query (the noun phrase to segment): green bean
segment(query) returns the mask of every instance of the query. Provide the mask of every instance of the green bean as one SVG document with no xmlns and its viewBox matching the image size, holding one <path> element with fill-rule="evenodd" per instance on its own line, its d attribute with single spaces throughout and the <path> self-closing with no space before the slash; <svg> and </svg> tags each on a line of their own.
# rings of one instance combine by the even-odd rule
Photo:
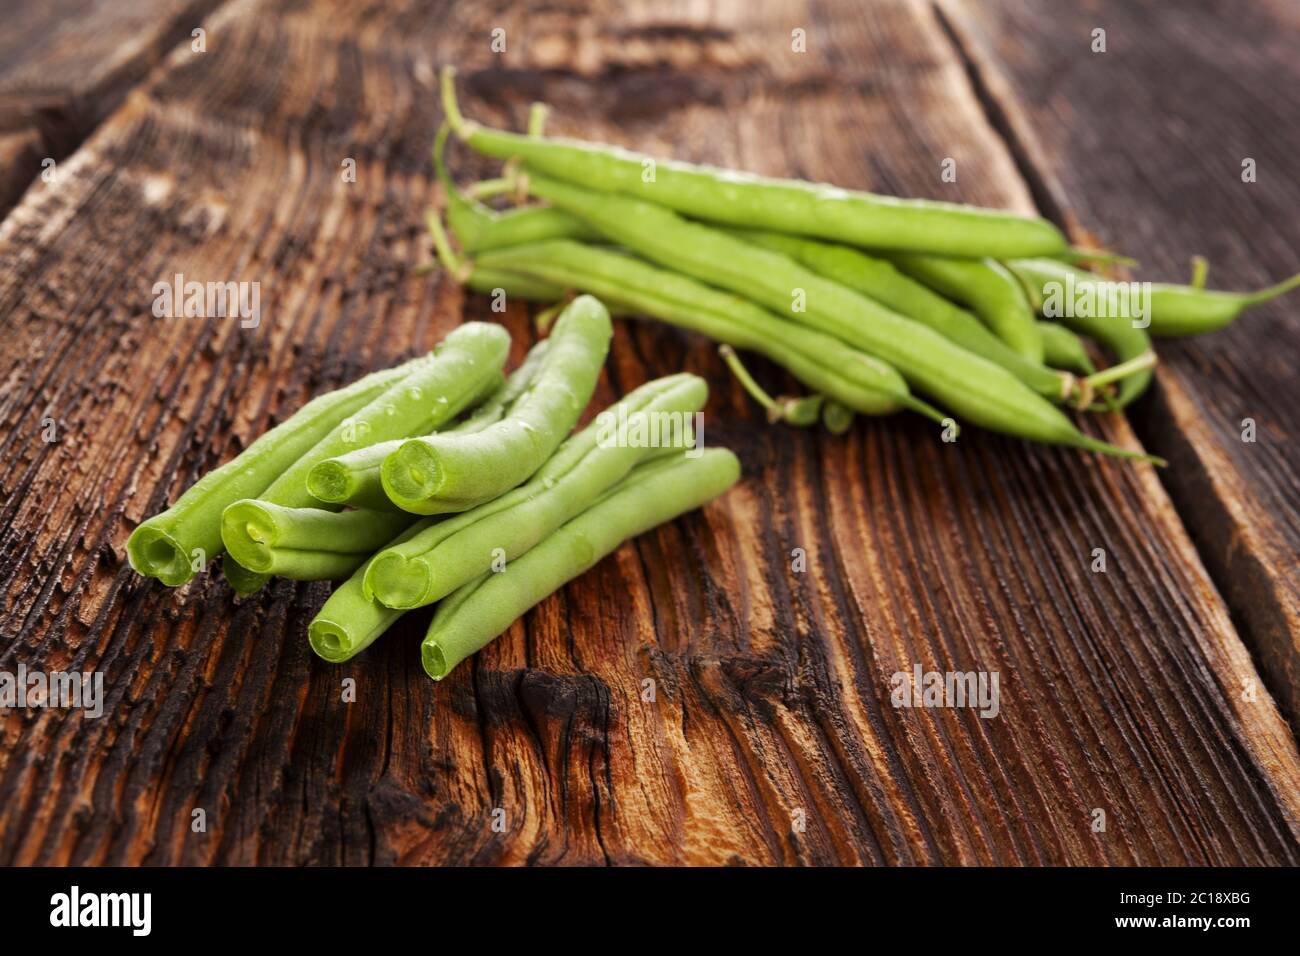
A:
<svg viewBox="0 0 1300 956">
<path fill-rule="evenodd" d="M 411 608 L 433 603 L 491 568 L 495 558 L 514 560 L 587 507 L 643 460 L 689 444 L 691 415 L 701 410 L 707 398 L 707 385 L 695 375 L 679 374 L 647 383 L 598 416 L 587 428 L 570 438 L 529 482 L 473 510 L 436 523 L 430 521 L 401 544 L 385 549 L 372 561 L 364 582 L 365 594 L 393 607 Z M 619 429 L 626 440 L 618 441 Z"/>
<path fill-rule="evenodd" d="M 509 348 L 509 335 L 502 327 L 488 323 L 470 322 L 455 328 L 417 368 L 325 434 L 259 494 L 257 499 L 286 507 L 307 507 L 318 504 L 307 488 L 307 475 L 318 462 L 353 450 L 399 437 L 429 432 L 483 397 L 486 387 L 497 381 Z M 231 569 L 229 560 L 223 563 L 223 570 L 239 594 L 250 594 L 267 581 L 267 576 L 243 575 Z"/>
<path fill-rule="evenodd" d="M 1012 348 L 975 316 L 904 273 L 887 260 L 869 255 L 856 249 L 791 235 L 753 230 L 729 230 L 738 237 L 786 255 L 823 277 L 855 290 L 895 312 L 928 326 L 962 347 L 1007 369 L 1040 395 L 1058 403 L 1069 398 L 1075 387 L 1073 376 L 1056 371 L 1027 358 Z"/>
<path fill-rule="evenodd" d="M 337 512 L 307 507 L 287 508 L 264 501 L 248 499 L 231 504 L 223 514 L 223 538 L 229 555 L 246 570 L 304 580 L 344 578 L 379 548 L 410 525 L 411 517 L 403 513 L 360 510 Z"/>
<path fill-rule="evenodd" d="M 1078 309 L 1073 298 L 1066 301 L 1061 298 L 1067 288 L 1100 290 L 1100 285 L 1092 274 L 1067 264 L 1048 260 L 1019 260 L 1007 264 L 1024 284 L 1031 301 L 1054 321 L 1061 323 L 1074 332 L 1092 338 L 1113 354 L 1120 364 L 1130 363 L 1147 354 L 1155 355 L 1148 332 L 1133 321 L 1139 314 L 1128 310 L 1141 304 L 1135 300 L 1094 298 L 1091 305 Z M 1121 381 L 1113 403 L 1115 408 L 1125 407 L 1138 398 L 1149 386 L 1153 374 L 1149 367 L 1143 367 Z M 1127 284 L 1109 283 L 1111 289 L 1117 292 L 1128 289 Z M 1093 306 L 1104 303 L 1100 309 Z"/>
<path fill-rule="evenodd" d="M 805 387 L 834 398 L 863 415 L 884 415 L 905 407 L 941 421 L 944 415 L 909 394 L 906 383 L 892 367 L 821 330 L 798 326 L 739 296 L 719 290 L 672 271 L 661 269 L 625 254 L 562 239 L 488 252 L 471 266 L 476 270 L 480 261 L 596 294 L 619 311 L 650 316 L 705 335 L 718 342 L 758 353 L 788 369 Z"/>
<path fill-rule="evenodd" d="M 497 270 L 476 269 L 464 283 L 470 290 L 482 294 L 493 295 L 499 291 L 507 298 L 518 298 L 526 301 L 555 302 L 564 298 L 565 290 L 561 288 L 520 275 L 516 275 Z"/>
<path fill-rule="evenodd" d="M 603 304 L 589 295 L 575 299 L 558 320 L 535 380 L 505 418 L 481 431 L 465 435 L 432 435 L 407 441 L 384 461 L 380 475 L 387 496 L 402 509 L 423 515 L 461 511 L 495 497 L 523 482 L 542 465 L 572 428 L 593 393 L 612 335 L 611 320 Z"/>
<path fill-rule="evenodd" d="M 763 249 L 703 225 L 687 222 L 671 210 L 637 200 L 597 193 L 534 174 L 529 179 L 530 189 L 562 208 L 582 217 L 607 237 L 663 265 L 749 297 L 773 310 L 782 310 L 797 322 L 829 331 L 850 344 L 893 365 L 904 377 L 957 413 L 957 417 L 1010 435 L 1128 458 L 1151 459 L 1144 454 L 1113 446 L 1080 432 L 1063 413 L 1002 368 L 957 346 L 931 329 L 896 314 L 850 290 L 814 274 L 782 254 Z M 802 290 L 804 310 L 792 308 Z"/>
<path fill-rule="evenodd" d="M 1054 322 L 1039 321 L 1038 326 L 1043 343 L 1046 364 L 1055 368 L 1066 369 L 1086 376 L 1096 372 L 1096 368 L 1088 354 L 1082 339 L 1072 331 Z"/>
<path fill-rule="evenodd" d="M 405 612 L 388 608 L 364 594 L 363 582 L 370 564 L 368 560 L 335 589 L 308 626 L 309 643 L 315 653 L 330 663 L 342 663 L 368 647 L 380 636 Z M 389 543 L 388 547 L 394 547 L 419 531 L 422 522 L 418 522 Z"/>
<path fill-rule="evenodd" d="M 698 218 L 831 239 L 870 247 L 891 248 L 958 256 L 1051 256 L 1068 250 L 1066 240 L 1054 226 L 1045 220 L 955 204 L 893 198 L 841 189 L 827 185 L 762 177 L 709 167 L 656 159 L 606 145 L 525 136 L 488 128 L 463 118 L 454 97 L 454 69 L 443 70 L 442 90 L 445 116 L 458 137 L 477 152 L 503 159 L 519 158 L 532 169 L 601 191 L 638 197 Z"/>
<path fill-rule="evenodd" d="M 648 462 L 638 467 L 601 499 L 498 573 L 488 573 L 461 587 L 438 606 L 420 651 L 425 670 L 434 680 L 442 680 L 457 664 L 508 629 L 511 623 L 542 599 L 587 570 L 627 540 L 698 507 L 724 492 L 739 479 L 740 467 L 735 455 L 725 449 L 711 448 L 695 458 L 673 456 Z"/>
<path fill-rule="evenodd" d="M 769 423 L 782 422 L 798 427 L 806 427 L 817 423 L 820 419 L 824 397 L 816 394 L 803 397 L 788 397 L 774 398 L 765 391 L 753 377 L 730 345 L 724 344 L 719 347 L 719 353 L 743 388 L 766 412 Z"/>
<path fill-rule="evenodd" d="M 823 405 L 821 411 L 821 418 L 823 426 L 834 435 L 842 434 L 848 431 L 852 424 L 854 414 L 851 409 L 833 400 L 828 400 Z"/>
<path fill-rule="evenodd" d="M 382 486 L 381 467 L 384 460 L 405 442 L 407 438 L 398 438 L 321 461 L 312 468 L 307 477 L 308 491 L 321 502 L 380 510 L 398 510 L 388 497 Z M 478 432 L 500 421 L 531 385 L 549 347 L 549 340 L 544 340 L 533 346 L 517 370 L 462 422 L 439 432 L 444 435 L 463 435 Z"/>
<path fill-rule="evenodd" d="M 349 385 L 311 400 L 284 422 L 262 435 L 232 461 L 206 474 L 165 511 L 146 520 L 133 531 L 126 545 L 131 566 L 140 574 L 155 577 L 170 587 L 182 585 L 222 551 L 221 514 L 225 507 L 237 500 L 261 494 L 280 474 L 333 429 L 426 361 L 423 357 L 389 369 L 373 373 Z"/>
<path fill-rule="evenodd" d="M 233 560 L 223 565 L 234 589 L 242 594 L 258 589 L 269 574 L 300 580 L 342 579 L 347 577 L 377 549 L 416 520 L 409 512 L 397 510 L 383 497 L 384 508 L 366 508 L 341 512 L 314 507 L 287 508 L 256 500 L 243 500 L 230 505 L 223 514 L 222 536 Z M 527 388 L 549 343 L 537 344 L 506 383 L 498 388 L 493 396 L 443 434 L 476 432 L 500 419 L 513 400 Z M 359 461 L 375 449 L 393 451 L 403 440 L 398 439 L 324 462 Z M 369 497 L 368 493 L 351 498 L 352 504 Z M 382 496 L 376 473 L 372 482 Z M 320 464 L 308 476 L 315 477 Z"/>
<path fill-rule="evenodd" d="M 230 554 L 224 554 L 221 566 L 223 576 L 236 595 L 243 597 L 252 595 L 262 588 L 270 579 L 269 575 L 244 568 Z"/>
<path fill-rule="evenodd" d="M 446 195 L 447 205 L 446 212 L 449 225 L 465 252 L 472 253 L 510 245 L 558 237 L 595 238 L 590 230 L 566 214 L 546 206 L 523 207 L 499 212 L 469 198 L 457 188 L 445 166 L 444 151 L 450 128 L 444 123 L 436 135 L 433 156 L 435 171 Z"/>
<path fill-rule="evenodd" d="M 1149 318 L 1148 333 L 1158 337 L 1179 337 L 1215 331 L 1231 323 L 1246 308 L 1262 304 L 1300 286 L 1300 274 L 1259 291 L 1245 293 L 1205 290 L 1197 285 L 1183 286 L 1174 284 L 1114 282 L 1085 271 L 1047 260 L 1015 260 L 1007 264 L 1032 288 L 1036 284 L 1050 302 L 1068 296 L 1071 303 L 1060 311 L 1085 311 L 1074 307 L 1074 298 L 1083 297 L 1092 312 L 1092 303 L 1103 303 L 1113 317 L 1140 318 Z M 1057 284 L 1049 289 L 1048 282 Z M 1070 284 L 1066 285 L 1068 271 Z"/>
<path fill-rule="evenodd" d="M 408 439 L 399 438 L 383 442 L 318 462 L 309 473 L 307 479 L 308 490 L 319 501 L 332 504 L 347 504 L 353 507 L 382 511 L 399 511 L 384 492 L 380 478 L 380 469 L 384 460 Z"/>
<path fill-rule="evenodd" d="M 992 259 L 959 259 L 910 254 L 896 254 L 889 257 L 900 270 L 935 290 L 969 307 L 993 333 L 1024 358 L 1041 365 L 1045 356 L 1034 312 L 1018 279 L 1002 264 Z"/>
<path fill-rule="evenodd" d="M 471 322 L 460 325 L 446 337 L 423 367 L 378 397 L 324 437 L 258 497 L 288 507 L 309 506 L 317 502 L 307 488 L 307 476 L 318 462 L 361 448 L 389 440 L 427 432 L 450 420 L 485 394 L 486 388 L 497 382 L 509 350 L 510 337 L 503 327 L 491 323 Z"/>
</svg>

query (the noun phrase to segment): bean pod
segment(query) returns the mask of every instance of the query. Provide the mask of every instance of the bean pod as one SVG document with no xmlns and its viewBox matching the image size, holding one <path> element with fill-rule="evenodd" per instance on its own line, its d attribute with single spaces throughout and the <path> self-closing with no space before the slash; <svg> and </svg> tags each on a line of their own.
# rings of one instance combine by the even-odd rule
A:
<svg viewBox="0 0 1300 956">
<path fill-rule="evenodd" d="M 973 315 L 898 269 L 893 263 L 851 248 L 796 236 L 753 230 L 735 230 L 734 234 L 753 243 L 785 254 L 820 275 L 854 290 L 899 314 L 924 324 L 960 346 L 1009 370 L 1037 393 L 1055 402 L 1062 402 L 1071 395 L 1074 385 L 1073 377 L 1054 370 L 1019 353 Z"/>
<path fill-rule="evenodd" d="M 485 392 L 498 382 L 509 348 L 509 335 L 502 327 L 488 323 L 465 323 L 451 332 L 427 359 L 418 364 L 410 373 L 332 429 L 278 476 L 257 498 L 287 508 L 309 507 L 319 504 L 307 488 L 307 476 L 319 461 L 395 438 L 426 433 L 485 397 Z M 236 567 L 228 555 L 222 571 L 240 594 L 250 594 L 266 583 L 267 576 Z"/>
<path fill-rule="evenodd" d="M 1018 354 L 1030 361 L 1042 365 L 1044 351 L 1034 312 L 1018 279 L 1002 264 L 991 259 L 961 259 L 912 254 L 895 254 L 890 258 L 902 271 L 946 296 L 966 305 L 974 311 L 990 330 Z"/>
<path fill-rule="evenodd" d="M 558 321 L 534 381 L 507 417 L 483 430 L 469 434 L 433 435 L 408 440 L 387 458 L 381 467 L 381 478 L 386 495 L 403 510 L 426 515 L 463 511 L 497 496 L 524 481 L 543 464 L 575 424 L 593 392 L 613 333 L 607 309 L 595 298 L 583 295 L 570 304 Z"/>
<path fill-rule="evenodd" d="M 889 414 L 904 406 L 940 420 L 943 415 L 911 396 L 905 380 L 889 365 L 820 330 L 800 327 L 745 299 L 618 252 L 562 239 L 492 251 L 475 261 L 495 270 L 512 270 L 528 277 L 593 293 L 619 311 L 649 316 L 706 335 L 715 341 L 761 354 L 786 368 L 810 389 L 832 396 L 855 411 L 869 415 Z"/>
<path fill-rule="evenodd" d="M 510 564 L 503 573 L 486 573 L 453 593 L 438 605 L 420 651 L 425 671 L 436 681 L 445 678 L 457 664 L 502 633 L 523 613 L 569 581 L 586 571 L 625 541 L 700 506 L 724 492 L 739 479 L 740 467 L 734 453 L 713 447 L 695 458 L 673 456 L 644 463 L 597 502 Z"/>
<path fill-rule="evenodd" d="M 1009 263 L 1038 309 L 1073 332 L 1092 338 L 1112 353 L 1119 363 L 1129 362 L 1154 353 L 1150 337 L 1143 325 L 1146 320 L 1128 311 L 1141 305 L 1139 301 L 1120 298 L 1118 293 L 1129 288 L 1125 283 L 1109 283 L 1110 289 L 1097 285 L 1094 275 L 1076 267 L 1051 260 L 1034 260 Z M 1115 407 L 1122 408 L 1132 403 L 1149 387 L 1154 372 L 1146 367 L 1120 380 L 1114 400 Z M 1091 305 L 1080 308 L 1072 296 L 1068 302 L 1063 296 L 1068 287 L 1093 296 Z M 1095 295 L 1108 291 L 1118 294 L 1111 300 Z"/>
<path fill-rule="evenodd" d="M 378 554 L 371 563 L 364 582 L 366 594 L 391 607 L 412 608 L 433 603 L 492 568 L 495 560 L 513 561 L 594 502 L 643 460 L 687 447 L 691 432 L 690 417 L 702 409 L 707 398 L 707 385 L 696 376 L 681 374 L 650 382 L 600 414 L 593 423 L 567 441 L 552 460 L 527 483 L 471 511 L 440 522 L 426 522 L 420 532 Z M 647 442 L 618 441 L 615 428 L 623 427 L 625 436 L 645 435 L 671 421 L 679 424 L 664 428 L 667 441 Z"/>
<path fill-rule="evenodd" d="M 900 199 L 794 180 L 776 179 L 651 157 L 610 146 L 530 136 L 492 129 L 463 118 L 455 98 L 453 68 L 445 67 L 441 78 L 445 116 L 457 136 L 477 152 L 502 159 L 518 158 L 538 172 L 601 191 L 640 198 L 700 219 L 818 237 L 869 247 L 908 250 L 954 256 L 1053 256 L 1069 249 L 1063 235 L 1048 221 L 999 211 L 931 201 Z"/>
<path fill-rule="evenodd" d="M 168 509 L 137 526 L 127 542 L 127 558 L 138 573 L 156 578 L 171 587 L 183 584 L 223 550 L 221 534 L 222 512 L 228 505 L 240 499 L 259 496 L 282 473 L 335 428 L 428 360 L 424 356 L 396 367 L 373 373 L 349 385 L 325 394 L 307 403 L 287 420 L 262 435 L 232 461 L 205 474 Z"/>
<path fill-rule="evenodd" d="M 663 265 L 749 297 L 799 323 L 825 331 L 895 367 L 904 378 L 951 409 L 958 418 L 997 431 L 1045 443 L 1060 444 L 1116 456 L 1152 460 L 1144 454 L 1113 446 L 1080 432 L 1063 413 L 1002 368 L 954 344 L 942 336 L 800 266 L 787 256 L 757 247 L 712 228 L 685 220 L 669 209 L 638 200 L 598 193 L 527 171 L 529 190 L 582 218 L 607 237 Z"/>
</svg>

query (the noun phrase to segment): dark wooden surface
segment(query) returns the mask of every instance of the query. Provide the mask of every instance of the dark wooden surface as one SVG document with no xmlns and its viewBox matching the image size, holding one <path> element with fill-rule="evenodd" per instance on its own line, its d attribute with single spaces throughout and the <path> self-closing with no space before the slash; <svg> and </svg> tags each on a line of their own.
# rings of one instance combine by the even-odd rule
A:
<svg viewBox="0 0 1300 956">
<path fill-rule="evenodd" d="M 417 662 L 425 615 L 412 615 L 354 663 L 332 668 L 311 657 L 304 629 L 329 587 L 281 582 L 241 604 L 214 575 L 174 592 L 133 576 L 122 556 L 130 529 L 311 395 L 430 346 L 463 318 L 495 318 L 482 300 L 410 270 L 427 257 L 419 218 L 432 197 L 427 154 L 438 119 L 432 87 L 439 63 L 460 65 L 467 111 L 519 127 L 533 98 L 554 104 L 553 129 L 663 153 L 875 189 L 1048 211 L 1172 274 L 1189 249 L 1212 255 L 1215 282 L 1236 286 L 1293 270 L 1295 152 L 1264 138 L 1295 127 L 1291 15 L 1263 5 L 1208 40 L 1154 11 L 1030 4 L 594 4 L 286 3 L 241 0 L 207 17 L 208 52 L 178 46 L 87 134 L 54 184 L 37 183 L 0 224 L 0 585 L 5 595 L 0 665 L 104 671 L 110 700 L 100 721 L 58 711 L 0 712 L 0 861 L 119 863 L 1293 863 L 1300 859 L 1300 757 L 1276 699 L 1294 699 L 1296 459 L 1284 410 L 1294 406 L 1295 302 L 1282 303 L 1221 336 L 1162 349 L 1159 389 L 1130 416 L 1093 424 L 1108 439 L 1174 453 L 1168 474 L 968 432 L 953 446 L 910 417 L 859 423 L 845 438 L 768 428 L 724 373 L 708 342 L 651 324 L 621 324 L 596 403 L 683 367 L 710 377 L 709 439 L 741 454 L 747 478 L 722 500 L 637 540 L 538 608 L 444 683 L 429 683 Z M 227 320 L 154 320 L 151 284 L 180 270 L 192 278 L 261 281 L 264 322 L 253 332 Z M 890 707 L 890 675 L 918 663 L 933 670 L 998 670 L 1004 685 L 1000 717 Z M 1112 18 L 1111 50 L 1138 42 L 1154 61 L 1098 68 L 1086 41 L 1093 18 Z M 1234 207 L 1232 177 L 1242 154 L 1260 156 L 1261 189 Z M 1194 90 L 1208 131 L 1164 118 L 1180 101 L 1179 78 Z M 526 314 L 515 305 L 504 318 L 519 357 L 532 339 Z M 1266 439 L 1240 448 L 1232 421 L 1255 410 Z M 1190 213 L 1160 170 L 1167 161 L 1199 201 Z M 59 442 L 40 440 L 45 416 L 59 421 Z M 808 53 L 790 52 L 793 28 L 807 30 Z M 496 26 L 508 31 L 504 56 L 488 50 Z M 957 184 L 938 177 L 945 157 L 958 160 Z M 1107 550 L 1107 573 L 1090 572 L 1093 548 Z M 808 552 L 808 571 L 791 572 L 792 549 Z M 339 700 L 346 677 L 357 680 L 356 703 Z M 191 832 L 194 809 L 207 812 L 208 832 Z M 347 157 L 359 165 L 355 184 L 338 175 Z M 489 168 L 459 154 L 465 173 Z M 1236 115 L 1232 89 L 1253 105 Z"/>
<path fill-rule="evenodd" d="M 1050 20 L 1020 2 L 942 5 L 1012 142 L 1025 145 L 1030 174 L 1057 215 L 1142 258 L 1143 277 L 1187 282 L 1190 257 L 1201 253 L 1211 260 L 1210 284 L 1219 287 L 1260 288 L 1298 271 L 1300 168 L 1293 145 L 1300 134 L 1300 64 L 1292 54 L 1300 10 L 1283 1 L 1241 7 L 1225 23 L 1222 3 L 1066 5 Z M 1300 338 L 1295 297 L 1249 312 L 1247 320 L 1214 336 L 1162 344 L 1158 389 L 1129 415 L 1145 446 L 1176 463 L 1162 478 L 1215 580 L 1250 637 L 1269 682 L 1296 726 L 1300 707 L 1300 437 L 1293 411 L 1300 400 Z M 1107 52 L 1080 56 L 1097 27 L 1107 30 Z M 1242 421 L 1256 422 L 1258 441 L 1242 442 Z M 1256 163 L 1256 180 L 1243 182 L 1242 161 Z"/>
<path fill-rule="evenodd" d="M 0 5 L 4 26 L 0 34 L 0 211 L 7 211 L 48 160 L 61 161 L 94 129 L 165 53 L 202 24 L 205 14 L 221 0 L 132 0 L 123 3 L 100 0 L 8 0 Z"/>
</svg>

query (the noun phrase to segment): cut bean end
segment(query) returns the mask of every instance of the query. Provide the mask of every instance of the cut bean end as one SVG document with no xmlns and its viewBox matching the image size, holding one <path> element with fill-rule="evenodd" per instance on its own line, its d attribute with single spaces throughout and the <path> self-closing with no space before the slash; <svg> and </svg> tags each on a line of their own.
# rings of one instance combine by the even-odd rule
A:
<svg viewBox="0 0 1300 956">
<path fill-rule="evenodd" d="M 434 680 L 440 680 L 446 677 L 450 670 L 446 662 L 443 652 L 435 643 L 425 642 L 422 646 L 421 651 L 422 663 L 427 674 Z"/>
<path fill-rule="evenodd" d="M 269 573 L 272 568 L 272 548 L 277 538 L 277 530 L 273 516 L 256 500 L 245 500 L 230 504 L 222 514 L 222 539 L 229 554 L 243 568 L 260 574 Z"/>
<path fill-rule="evenodd" d="M 385 606 L 396 609 L 412 609 L 427 603 L 423 599 L 429 587 L 431 575 L 427 564 L 422 561 L 408 559 L 399 554 L 386 553 L 380 555 L 371 563 L 365 578 L 365 593 Z"/>
<path fill-rule="evenodd" d="M 307 479 L 308 492 L 322 502 L 335 503 L 346 503 L 356 491 L 352 473 L 344 466 L 332 460 L 319 462 L 309 473 Z"/>
<path fill-rule="evenodd" d="M 345 628 L 331 621 L 318 618 L 309 625 L 309 641 L 314 651 L 322 658 L 332 663 L 340 663 L 347 660 L 352 654 L 351 648 L 352 642 Z"/>
<path fill-rule="evenodd" d="M 448 123 L 459 138 L 463 140 L 468 139 L 481 125 L 474 121 L 467 120 L 460 111 L 455 92 L 455 84 L 456 70 L 454 66 L 445 65 L 441 72 L 441 91 L 444 114 Z"/>
<path fill-rule="evenodd" d="M 381 480 L 384 489 L 393 501 L 406 510 L 417 510 L 419 503 L 436 498 L 443 484 L 443 475 L 436 456 L 418 440 L 405 443 L 385 460 L 381 468 Z"/>
<path fill-rule="evenodd" d="M 133 532 L 127 544 L 128 561 L 138 573 L 158 579 L 165 585 L 175 587 L 188 582 L 193 576 L 189 555 L 176 539 L 161 530 L 143 524 Z"/>
</svg>

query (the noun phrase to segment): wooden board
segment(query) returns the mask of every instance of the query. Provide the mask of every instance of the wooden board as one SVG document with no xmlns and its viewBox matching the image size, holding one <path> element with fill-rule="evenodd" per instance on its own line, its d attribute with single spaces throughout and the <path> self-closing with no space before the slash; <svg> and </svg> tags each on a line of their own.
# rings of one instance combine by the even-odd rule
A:
<svg viewBox="0 0 1300 956">
<path fill-rule="evenodd" d="M 1208 256 L 1212 287 L 1259 289 L 1299 270 L 1300 219 L 1283 211 L 1300 208 L 1300 174 L 1294 118 L 1300 114 L 1300 72 L 1292 41 L 1300 21 L 1292 4 L 1266 3 L 1243 9 L 1224 3 L 1165 5 L 1107 4 L 1095 11 L 1069 4 L 1050 19 L 1017 2 L 952 2 L 942 5 L 987 95 L 987 105 L 1025 151 L 1039 189 L 1061 218 L 1142 259 L 1141 278 L 1185 282 L 1192 255 Z M 1300 438 L 1293 411 L 1300 399 L 1300 308 L 1294 295 L 1260 308 L 1222 334 L 1160 345 L 1159 388 L 1130 414 L 1145 445 L 1175 464 L 1161 477 L 1280 703 L 1300 728 Z M 1106 30 L 1106 51 L 1093 53 L 1093 30 Z"/>
<path fill-rule="evenodd" d="M 41 163 L 62 160 L 119 104 L 126 93 L 146 76 L 150 68 L 183 37 L 188 38 L 220 0 L 131 0 L 125 4 L 92 0 L 42 0 L 38 3 L 21 3 L 4 11 L 5 27 L 0 36 L 0 213 L 8 210 L 38 173 L 49 168 Z"/>
<path fill-rule="evenodd" d="M 1 583 L 5 596 L 0 665 L 104 671 L 110 698 L 102 720 L 56 711 L 0 714 L 0 861 L 30 863 L 1296 863 L 1300 757 L 1268 691 L 1242 693 L 1259 675 L 1163 484 L 1150 470 L 968 432 L 953 446 L 910 417 L 860 423 L 844 438 L 769 428 L 727 376 L 708 342 L 651 324 L 621 324 L 595 403 L 602 404 L 651 377 L 687 368 L 710 378 L 709 441 L 737 449 L 747 478 L 725 498 L 631 543 L 535 610 L 441 684 L 423 677 L 416 649 L 428 615 L 411 615 L 364 655 L 339 668 L 312 658 L 304 630 L 329 587 L 280 582 L 242 603 L 213 575 L 173 592 L 134 576 L 122 557 L 130 529 L 311 395 L 427 348 L 464 318 L 500 318 L 515 337 L 516 360 L 533 339 L 522 308 L 496 317 L 482 299 L 411 271 L 427 257 L 420 216 L 432 197 L 427 155 L 438 120 L 433 82 L 440 62 L 459 64 L 471 114 L 519 126 L 534 97 L 554 103 L 554 129 L 675 155 L 895 192 L 1032 208 L 1032 193 L 982 109 L 959 53 L 931 8 L 917 4 L 558 4 L 525 13 L 466 4 L 303 2 L 288 8 L 240 0 L 212 17 L 206 54 L 179 47 L 67 161 L 59 189 L 35 187 L 0 225 Z M 263 323 L 252 332 L 229 320 L 157 320 L 150 313 L 152 283 L 173 276 L 261 282 Z M 892 707 L 892 674 L 921 667 L 999 672 L 1000 715 Z M 1097 421 L 1105 438 L 1135 444 L 1124 419 Z M 940 181 L 943 158 L 958 159 L 958 183 Z M 489 51 L 492 28 L 506 28 L 507 52 Z M 790 50 L 793 29 L 807 31 L 808 53 Z M 754 363 L 766 383 L 788 386 L 771 366 Z M 43 418 L 57 421 L 57 442 L 41 441 Z M 339 175 L 345 159 L 357 160 L 356 183 Z M 1097 547 L 1107 553 L 1106 573 L 1091 572 Z M 356 702 L 342 703 L 345 679 L 356 680 Z M 489 168 L 458 154 L 465 174 Z"/>
</svg>

